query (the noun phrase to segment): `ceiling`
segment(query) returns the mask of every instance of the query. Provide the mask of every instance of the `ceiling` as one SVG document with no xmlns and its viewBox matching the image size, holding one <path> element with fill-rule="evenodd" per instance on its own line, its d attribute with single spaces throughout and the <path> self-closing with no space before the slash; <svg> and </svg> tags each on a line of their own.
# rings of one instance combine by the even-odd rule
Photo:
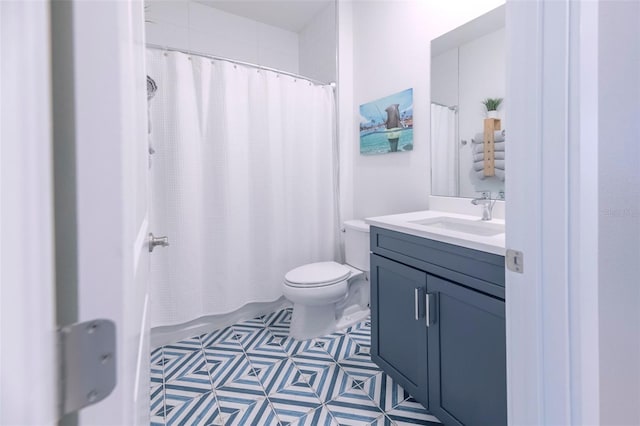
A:
<svg viewBox="0 0 640 426">
<path fill-rule="evenodd" d="M 195 0 L 198 2 L 218 9 L 233 14 L 245 17 L 260 22 L 298 33 L 325 7 L 335 0 L 229 0 Z"/>
<path fill-rule="evenodd" d="M 505 5 L 502 5 L 458 27 L 431 41 L 431 56 L 433 57 L 483 36 L 490 33 L 505 27 Z"/>
</svg>

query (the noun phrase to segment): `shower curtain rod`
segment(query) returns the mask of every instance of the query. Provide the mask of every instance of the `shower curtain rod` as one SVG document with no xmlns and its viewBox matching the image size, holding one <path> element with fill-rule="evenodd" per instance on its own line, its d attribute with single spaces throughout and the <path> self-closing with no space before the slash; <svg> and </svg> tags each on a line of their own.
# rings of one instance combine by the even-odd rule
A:
<svg viewBox="0 0 640 426">
<path fill-rule="evenodd" d="M 449 109 L 455 111 L 457 111 L 458 107 L 457 105 L 450 106 L 435 102 L 431 102 L 432 104 L 448 108 Z"/>
<path fill-rule="evenodd" d="M 198 52 L 182 49 L 173 48 L 149 43 L 147 43 L 145 47 L 159 50 L 177 52 L 189 55 L 202 57 L 210 59 L 224 61 L 261 70 L 268 71 L 287 76 L 308 81 L 316 85 L 326 86 L 330 86 L 335 89 L 335 83 L 331 82 L 331 83 L 324 82 L 297 74 L 247 62 L 240 61 L 224 57 L 205 54 Z"/>
</svg>

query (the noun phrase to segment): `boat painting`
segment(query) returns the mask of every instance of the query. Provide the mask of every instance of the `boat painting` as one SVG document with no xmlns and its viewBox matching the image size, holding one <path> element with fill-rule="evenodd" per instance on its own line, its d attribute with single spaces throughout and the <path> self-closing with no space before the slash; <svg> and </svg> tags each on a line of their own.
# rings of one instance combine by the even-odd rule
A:
<svg viewBox="0 0 640 426">
<path fill-rule="evenodd" d="M 394 152 L 411 151 L 413 147 L 413 89 L 410 88 L 398 93 L 364 104 L 360 106 L 360 154 L 365 155 L 374 155 Z"/>
</svg>

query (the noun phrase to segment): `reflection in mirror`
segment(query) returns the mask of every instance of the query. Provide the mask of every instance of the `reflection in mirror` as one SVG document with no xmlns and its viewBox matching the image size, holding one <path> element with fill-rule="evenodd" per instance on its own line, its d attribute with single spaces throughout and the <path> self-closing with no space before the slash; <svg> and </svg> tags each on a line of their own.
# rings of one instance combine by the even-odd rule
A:
<svg viewBox="0 0 640 426">
<path fill-rule="evenodd" d="M 504 177 L 505 163 L 504 150 L 508 139 L 506 135 L 505 99 L 505 6 L 501 6 L 431 41 L 431 156 L 432 196 L 478 197 L 481 192 L 490 191 L 494 199 L 504 196 Z M 498 103 L 497 112 L 488 112 L 485 103 L 491 109 Z M 499 120 L 485 122 L 486 118 L 497 116 Z M 495 126 L 495 132 L 490 132 L 484 125 Z M 493 140 L 486 142 L 491 134 Z M 502 102 L 492 102 L 500 98 Z"/>
</svg>

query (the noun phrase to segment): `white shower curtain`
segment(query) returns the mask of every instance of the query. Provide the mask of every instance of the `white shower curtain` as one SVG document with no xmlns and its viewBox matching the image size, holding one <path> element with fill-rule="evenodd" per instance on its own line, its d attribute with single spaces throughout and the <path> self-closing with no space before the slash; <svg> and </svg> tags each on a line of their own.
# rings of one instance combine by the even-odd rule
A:
<svg viewBox="0 0 640 426">
<path fill-rule="evenodd" d="M 149 227 L 158 235 L 168 235 L 170 247 L 156 249 L 152 255 L 151 278 L 151 327 L 183 323 L 204 316 L 231 312 L 248 303 L 274 301 L 282 295 L 281 287 L 284 275 L 291 268 L 310 262 L 336 259 L 338 251 L 337 201 L 335 195 L 335 114 L 332 88 L 270 72 L 201 57 L 149 49 L 147 53 L 147 70 L 158 86 L 156 95 L 151 101 L 151 138 L 154 151 L 151 170 L 152 205 Z"/>
<path fill-rule="evenodd" d="M 449 196 L 458 196 L 459 186 L 459 176 L 458 155 L 456 131 L 456 112 L 450 108 L 431 103 L 431 120 L 432 192 L 433 195 Z"/>
</svg>

